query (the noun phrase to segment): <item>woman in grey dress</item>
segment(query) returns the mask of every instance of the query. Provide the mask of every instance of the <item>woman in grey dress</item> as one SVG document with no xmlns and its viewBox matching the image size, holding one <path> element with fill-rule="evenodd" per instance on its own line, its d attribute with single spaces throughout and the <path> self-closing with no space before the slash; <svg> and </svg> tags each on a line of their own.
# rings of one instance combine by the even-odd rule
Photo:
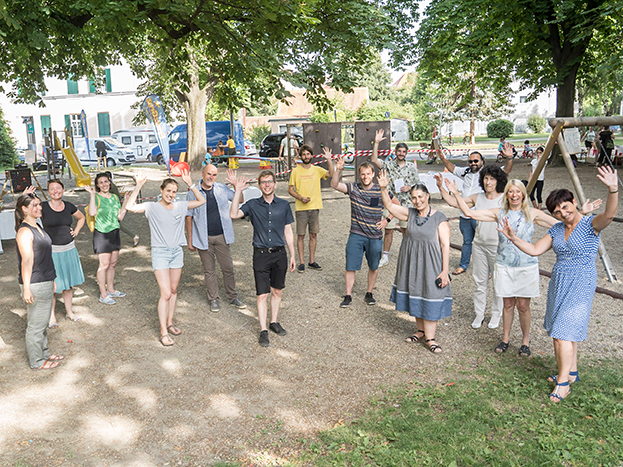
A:
<svg viewBox="0 0 623 467">
<path fill-rule="evenodd" d="M 430 351 L 434 353 L 442 352 L 435 339 L 437 321 L 451 315 L 452 297 L 449 275 L 450 227 L 446 216 L 429 205 L 430 196 L 425 185 L 421 184 L 414 185 L 411 190 L 411 198 L 414 208 L 409 208 L 393 204 L 388 193 L 389 180 L 385 171 L 381 171 L 378 180 L 385 208 L 396 218 L 407 222 L 407 229 L 401 244 L 397 266 L 395 282 L 393 286 L 390 299 L 399 311 L 405 311 L 416 318 L 418 331 L 413 335 L 407 338 L 407 342 L 415 342 L 424 339 Z"/>
</svg>

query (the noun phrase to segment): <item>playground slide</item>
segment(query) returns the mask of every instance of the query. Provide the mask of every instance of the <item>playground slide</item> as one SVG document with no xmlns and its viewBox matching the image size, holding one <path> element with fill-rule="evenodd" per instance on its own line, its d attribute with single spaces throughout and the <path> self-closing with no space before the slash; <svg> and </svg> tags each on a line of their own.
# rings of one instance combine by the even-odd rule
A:
<svg viewBox="0 0 623 467">
<path fill-rule="evenodd" d="M 68 139 L 68 147 L 61 149 L 62 153 L 66 160 L 71 170 L 75 177 L 77 186 L 86 186 L 91 185 L 91 177 L 84 169 L 74 149 L 70 139 Z M 60 149 L 60 141 L 56 137 L 56 147 Z"/>
</svg>

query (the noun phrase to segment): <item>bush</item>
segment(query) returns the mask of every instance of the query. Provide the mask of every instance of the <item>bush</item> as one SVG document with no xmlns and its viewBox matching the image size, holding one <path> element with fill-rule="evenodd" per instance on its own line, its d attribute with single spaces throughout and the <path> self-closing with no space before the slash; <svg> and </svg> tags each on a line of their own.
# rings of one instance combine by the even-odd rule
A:
<svg viewBox="0 0 623 467">
<path fill-rule="evenodd" d="M 513 123 L 507 120 L 503 119 L 498 119 L 491 122 L 487 125 L 487 136 L 490 138 L 494 138 L 498 139 L 503 137 L 507 137 L 513 134 L 514 127 Z"/>
<path fill-rule="evenodd" d="M 537 114 L 532 114 L 528 116 L 527 124 L 533 133 L 541 133 L 546 125 L 546 119 L 542 117 Z"/>
<path fill-rule="evenodd" d="M 519 123 L 514 126 L 514 133 L 527 133 L 528 127 L 529 126 L 525 123 Z"/>
<path fill-rule="evenodd" d="M 272 133 L 270 125 L 255 125 L 250 128 L 247 132 L 247 139 L 250 139 L 256 146 L 258 150 L 260 146 L 263 139 L 268 135 Z"/>
</svg>

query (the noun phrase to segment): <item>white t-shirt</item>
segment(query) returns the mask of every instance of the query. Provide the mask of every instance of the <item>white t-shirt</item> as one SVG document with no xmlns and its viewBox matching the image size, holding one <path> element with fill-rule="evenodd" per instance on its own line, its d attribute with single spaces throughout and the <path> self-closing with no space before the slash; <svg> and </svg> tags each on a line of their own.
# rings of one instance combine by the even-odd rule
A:
<svg viewBox="0 0 623 467">
<path fill-rule="evenodd" d="M 539 161 L 538 159 L 534 158 L 531 162 L 532 167 L 532 171 L 535 172 Z M 543 181 L 544 179 L 544 175 L 545 167 L 543 167 L 543 169 L 539 175 L 537 181 Z"/>
<path fill-rule="evenodd" d="M 454 175 L 463 179 L 463 187 L 462 196 L 466 197 L 483 192 L 479 182 L 480 176 L 480 171 L 473 173 L 469 167 L 459 167 L 455 166 Z M 460 217 L 467 218 L 465 215 L 461 214 Z"/>
</svg>

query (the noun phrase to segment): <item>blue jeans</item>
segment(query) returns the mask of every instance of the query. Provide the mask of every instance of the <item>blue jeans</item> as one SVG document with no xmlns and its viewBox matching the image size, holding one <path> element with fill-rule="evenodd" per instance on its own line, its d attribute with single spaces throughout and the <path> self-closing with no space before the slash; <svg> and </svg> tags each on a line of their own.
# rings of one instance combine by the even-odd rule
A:
<svg viewBox="0 0 623 467">
<path fill-rule="evenodd" d="M 472 243 L 475 235 L 475 231 L 477 226 L 477 221 L 468 218 L 460 217 L 459 222 L 459 227 L 463 237 L 463 242 L 460 262 L 459 266 L 465 270 L 469 267 L 472 251 Z"/>
</svg>

